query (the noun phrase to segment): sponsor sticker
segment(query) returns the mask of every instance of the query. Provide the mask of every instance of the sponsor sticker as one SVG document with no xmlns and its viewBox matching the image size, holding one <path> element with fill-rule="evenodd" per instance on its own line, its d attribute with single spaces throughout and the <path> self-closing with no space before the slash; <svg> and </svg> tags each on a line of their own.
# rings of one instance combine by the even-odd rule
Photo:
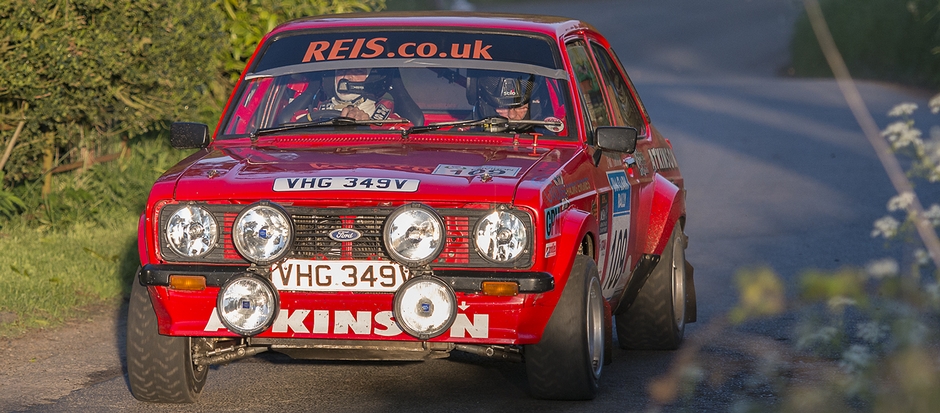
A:
<svg viewBox="0 0 940 413">
<path fill-rule="evenodd" d="M 390 44 L 388 37 L 375 37 L 371 38 L 339 39 L 332 41 L 322 40 L 309 42 L 301 62 L 342 60 L 347 59 L 367 59 L 379 57 L 396 58 L 442 58 L 488 60 L 493 60 L 490 51 L 493 45 L 484 43 L 481 39 L 467 44 L 452 44 L 441 46 L 432 42 L 403 42 L 396 45 Z"/>
<path fill-rule="evenodd" d="M 553 241 L 554 242 L 550 242 L 546 243 L 545 250 L 545 258 L 550 258 L 556 256 L 557 252 L 557 243 Z"/>
<path fill-rule="evenodd" d="M 454 165 L 440 164 L 435 169 L 432 174 L 437 175 L 446 175 L 453 176 L 472 177 L 487 174 L 492 176 L 515 177 L 522 169 L 518 167 L 500 166 L 476 166 Z"/>
<path fill-rule="evenodd" d="M 299 309 L 281 308 L 270 330 L 273 333 L 303 334 L 324 336 L 337 335 L 389 337 L 401 336 L 405 334 L 398 326 L 394 320 L 392 311 L 362 311 L 315 309 Z M 489 314 L 467 314 L 459 312 L 449 331 L 450 338 L 489 338 Z M 219 317 L 217 309 L 213 308 L 203 329 L 207 332 L 215 332 L 226 328 Z"/>
<path fill-rule="evenodd" d="M 613 191 L 613 216 L 615 217 L 628 214 L 630 213 L 630 185 L 628 180 L 624 171 L 613 171 L 611 172 L 607 172 L 609 182 Z"/>
<path fill-rule="evenodd" d="M 561 227 L 557 222 L 559 214 L 568 207 L 568 202 L 564 202 L 549 208 L 545 209 L 545 236 L 546 240 L 552 239 L 561 235 Z"/>
<path fill-rule="evenodd" d="M 553 132 L 558 133 L 564 130 L 565 126 L 564 127 L 564 122 L 560 119 L 556 117 L 547 117 L 543 120 L 547 122 L 552 122 L 556 124 L 545 125 L 546 129 Z"/>
<path fill-rule="evenodd" d="M 273 190 L 277 192 L 304 191 L 317 191 L 340 190 L 394 192 L 416 192 L 421 181 L 414 179 L 360 177 L 296 177 L 294 178 L 278 178 L 274 181 Z"/>
</svg>

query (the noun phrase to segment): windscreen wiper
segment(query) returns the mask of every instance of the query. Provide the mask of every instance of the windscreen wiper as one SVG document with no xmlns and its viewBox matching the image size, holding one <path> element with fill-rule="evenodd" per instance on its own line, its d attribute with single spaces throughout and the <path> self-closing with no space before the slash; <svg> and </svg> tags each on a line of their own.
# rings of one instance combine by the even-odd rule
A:
<svg viewBox="0 0 940 413">
<path fill-rule="evenodd" d="M 437 130 L 447 127 L 482 127 L 483 131 L 496 133 L 510 131 L 521 131 L 532 126 L 544 126 L 561 127 L 563 124 L 559 121 L 548 121 L 524 119 L 522 120 L 513 120 L 500 116 L 493 116 L 481 119 L 457 121 L 432 123 L 425 126 L 415 126 L 402 131 L 402 136 L 405 137 L 415 133 L 420 133 Z"/>
<path fill-rule="evenodd" d="M 407 124 L 411 122 L 406 119 L 375 119 L 359 120 L 348 117 L 339 116 L 328 119 L 286 124 L 273 127 L 258 129 L 249 136 L 253 140 L 262 135 L 298 129 L 326 126 L 342 126 L 365 125 Z"/>
</svg>

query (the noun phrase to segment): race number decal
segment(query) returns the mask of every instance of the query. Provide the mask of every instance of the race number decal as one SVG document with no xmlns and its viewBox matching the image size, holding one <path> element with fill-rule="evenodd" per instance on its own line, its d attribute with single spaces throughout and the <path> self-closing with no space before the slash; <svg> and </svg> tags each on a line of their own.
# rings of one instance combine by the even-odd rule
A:
<svg viewBox="0 0 940 413">
<path fill-rule="evenodd" d="M 624 171 L 614 171 L 606 173 L 612 190 L 610 204 L 612 212 L 609 226 L 610 236 L 607 272 L 603 287 L 605 295 L 613 289 L 628 270 L 632 258 L 627 255 L 630 231 L 631 209 L 631 200 L 630 185 Z"/>
<path fill-rule="evenodd" d="M 295 178 L 277 178 L 274 182 L 273 190 L 277 192 L 304 191 L 347 190 L 358 191 L 401 192 L 416 192 L 419 185 L 419 180 L 413 179 L 382 178 L 364 177 L 297 177 Z"/>
</svg>

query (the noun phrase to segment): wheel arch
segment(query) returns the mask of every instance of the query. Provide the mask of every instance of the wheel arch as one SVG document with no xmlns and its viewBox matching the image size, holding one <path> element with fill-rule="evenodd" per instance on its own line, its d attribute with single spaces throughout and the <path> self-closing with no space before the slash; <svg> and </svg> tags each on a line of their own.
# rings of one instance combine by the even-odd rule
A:
<svg viewBox="0 0 940 413">
<path fill-rule="evenodd" d="M 652 199 L 646 237 L 642 252 L 649 254 L 661 255 L 668 241 L 674 227 L 677 223 L 684 229 L 686 215 L 684 190 L 657 173 L 652 184 Z"/>
<path fill-rule="evenodd" d="M 520 331 L 520 337 L 530 336 L 536 342 L 541 339 L 553 311 L 557 305 L 566 286 L 576 258 L 586 246 L 594 255 L 588 256 L 596 262 L 596 241 L 597 225 L 590 212 L 575 208 L 569 208 L 561 213 L 557 218 L 561 236 L 545 242 L 556 242 L 556 254 L 554 263 L 551 267 L 552 272 L 555 276 L 553 290 L 538 296 L 534 301 L 533 305 L 544 310 L 526 312 L 526 319 L 519 325 L 524 326 L 524 331 Z"/>
</svg>

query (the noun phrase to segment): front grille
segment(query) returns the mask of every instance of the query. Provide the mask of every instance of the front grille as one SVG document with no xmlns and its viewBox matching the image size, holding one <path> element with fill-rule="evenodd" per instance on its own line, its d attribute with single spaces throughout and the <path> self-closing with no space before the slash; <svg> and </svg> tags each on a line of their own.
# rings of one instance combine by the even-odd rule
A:
<svg viewBox="0 0 940 413">
<path fill-rule="evenodd" d="M 284 208 L 293 220 L 295 233 L 294 241 L 287 258 L 326 260 L 390 260 L 384 249 L 382 239 L 382 228 L 386 218 L 394 208 L 351 208 L 347 209 L 327 208 L 288 207 Z M 515 264 L 505 265 L 495 264 L 478 255 L 472 246 L 472 229 L 478 219 L 492 211 L 480 209 L 454 209 L 437 209 L 445 222 L 446 238 L 444 249 L 438 258 L 431 263 L 436 267 L 506 267 L 521 268 L 531 266 L 531 247 Z M 194 262 L 213 263 L 247 264 L 234 247 L 231 233 L 237 214 L 247 206 L 235 205 L 207 205 L 202 205 L 211 211 L 219 224 L 223 227 L 221 240 L 213 251 Z M 362 236 L 353 242 L 340 242 L 329 238 L 329 232 L 341 228 L 358 230 Z M 161 252 L 166 260 L 172 262 L 193 262 L 194 260 L 176 255 L 166 245 L 166 239 L 161 236 Z M 175 211 L 177 205 L 169 205 L 161 212 L 160 228 L 165 228 L 165 219 Z M 526 223 L 530 234 L 534 234 L 528 214 L 519 211 L 518 215 Z"/>
</svg>

